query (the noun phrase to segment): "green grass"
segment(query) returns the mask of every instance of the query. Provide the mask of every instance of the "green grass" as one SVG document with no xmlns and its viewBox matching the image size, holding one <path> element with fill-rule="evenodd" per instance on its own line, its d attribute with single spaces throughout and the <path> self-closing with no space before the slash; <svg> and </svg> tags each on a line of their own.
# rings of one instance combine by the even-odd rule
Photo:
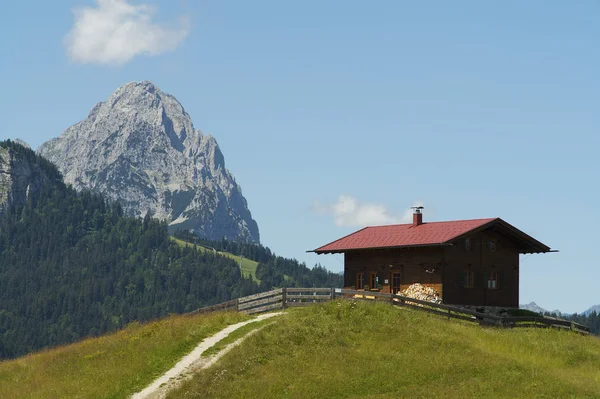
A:
<svg viewBox="0 0 600 399">
<path fill-rule="evenodd" d="M 468 322 L 446 319 L 415 310 L 396 308 L 386 304 L 343 301 L 290 310 L 227 354 L 212 368 L 201 372 L 168 397 L 173 398 L 321 398 L 600 398 L 600 342 L 597 338 L 553 329 L 507 329 L 483 328 Z"/>
<path fill-rule="evenodd" d="M 260 283 L 260 280 L 256 276 L 256 271 L 258 262 L 250 260 L 245 258 L 241 258 L 241 265 L 240 262 L 240 257 L 231 254 L 223 253 L 228 255 L 225 256 L 229 256 L 233 259 L 240 264 L 240 268 L 242 275 L 246 277 L 251 276 L 256 283 Z"/>
<path fill-rule="evenodd" d="M 215 251 L 220 255 L 227 257 L 234 260 L 239 266 L 243 276 L 246 277 L 251 276 L 255 282 L 260 283 L 260 280 L 256 278 L 256 271 L 258 264 L 258 262 L 242 257 L 227 252 Z M 193 246 L 193 244 L 174 237 L 170 237 L 181 246 Z M 201 251 L 214 251 L 199 245 L 196 247 Z"/>
<path fill-rule="evenodd" d="M 172 316 L 163 320 L 145 324 L 133 323 L 122 330 L 110 335 L 85 340 L 74 344 L 45 351 L 13 360 L 0 362 L 0 398 L 124 398 L 142 389 L 169 369 L 204 338 L 214 334 L 228 325 L 249 319 L 247 315 L 231 312 L 205 315 L 183 316 Z"/>
<path fill-rule="evenodd" d="M 258 321 L 247 324 L 239 328 L 231 333 L 225 338 L 218 342 L 214 345 L 208 349 L 203 352 L 202 357 L 209 357 L 218 353 L 228 345 L 234 342 L 238 339 L 243 337 L 250 332 L 267 324 L 274 321 L 266 318 L 265 320 Z"/>
</svg>

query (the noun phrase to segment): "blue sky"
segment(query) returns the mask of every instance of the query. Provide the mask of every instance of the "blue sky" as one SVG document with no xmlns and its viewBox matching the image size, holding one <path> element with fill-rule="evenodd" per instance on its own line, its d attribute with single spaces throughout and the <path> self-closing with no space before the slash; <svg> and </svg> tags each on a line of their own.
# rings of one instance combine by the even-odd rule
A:
<svg viewBox="0 0 600 399">
<path fill-rule="evenodd" d="M 600 222 L 599 196 L 600 58 L 600 4 L 596 1 L 411 2 L 399 1 L 195 1 L 121 0 L 4 2 L 0 8 L 0 63 L 2 138 L 21 138 L 36 147 L 85 117 L 91 108 L 125 82 L 148 80 L 180 100 L 199 129 L 216 137 L 260 227 L 262 242 L 279 254 L 340 271 L 342 256 L 318 256 L 304 252 L 354 231 L 370 221 L 398 221 L 415 202 L 423 203 L 425 221 L 499 216 L 561 252 L 521 257 L 521 303 L 533 301 L 546 308 L 577 312 L 599 302 L 600 264 L 596 247 Z M 122 24 L 117 7 L 152 6 L 134 10 L 143 16 L 125 36 L 127 45 L 107 41 L 112 26 Z M 107 12 L 94 15 L 99 6 Z"/>
</svg>

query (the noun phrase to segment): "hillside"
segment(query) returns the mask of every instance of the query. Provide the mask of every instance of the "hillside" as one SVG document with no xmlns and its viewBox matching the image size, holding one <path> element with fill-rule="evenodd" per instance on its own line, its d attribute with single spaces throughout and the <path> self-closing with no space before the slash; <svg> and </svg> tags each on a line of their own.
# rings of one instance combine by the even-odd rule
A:
<svg viewBox="0 0 600 399">
<path fill-rule="evenodd" d="M 256 276 L 256 270 L 259 263 L 255 261 L 241 256 L 235 255 L 228 252 L 221 251 L 217 251 L 208 247 L 197 245 L 196 247 L 199 251 L 203 252 L 207 251 L 211 252 L 215 252 L 219 255 L 229 258 L 236 262 L 240 267 L 243 276 L 247 278 L 250 277 L 257 283 L 260 283 L 260 281 Z M 184 240 L 179 238 L 173 237 L 174 242 L 183 247 L 193 247 L 193 243 Z"/>
<path fill-rule="evenodd" d="M 305 308 L 289 309 L 274 322 L 262 323 L 264 328 L 227 354 L 217 363 L 169 394 L 168 398 L 317 398 L 364 398 L 553 398 L 557 397 L 600 398 L 600 339 L 552 329 L 508 329 L 482 328 L 471 323 L 449 320 L 415 310 L 394 307 L 381 303 L 338 301 Z M 21 398 L 41 398 L 100 397 L 124 398 L 141 389 L 167 370 L 204 338 L 212 335 L 227 326 L 249 318 L 245 315 L 234 313 L 215 313 L 209 315 L 179 316 L 143 325 L 135 323 L 116 333 L 45 351 L 14 360 L 0 362 L 0 397 Z M 238 337 L 257 328 L 255 324 L 215 345 L 214 353 Z"/>
<path fill-rule="evenodd" d="M 197 374 L 195 378 L 171 394 L 168 398 L 274 398 L 279 397 L 302 398 L 390 398 L 554 398 L 559 397 L 600 398 L 600 342 L 597 338 L 551 329 L 487 329 L 468 323 L 444 319 L 414 310 L 394 308 L 386 304 L 338 302 L 291 310 L 278 321 L 248 339 L 242 346 L 229 353 L 213 368 Z"/>
<path fill-rule="evenodd" d="M 40 156 L 35 154 L 27 145 L 20 140 L 12 141 L 8 140 L 6 141 L 0 141 L 0 212 L 9 207 L 14 206 L 22 206 L 29 200 L 34 200 L 42 190 L 48 187 L 56 185 L 63 185 L 61 175 L 55 166 Z"/>
<path fill-rule="evenodd" d="M 242 277 L 237 263 L 227 257 L 178 246 L 169 239 L 166 224 L 146 216 L 143 220 L 124 216 L 121 207 L 87 191 L 78 192 L 63 184 L 55 167 L 29 149 L 11 142 L 1 142 L 3 163 L 11 166 L 11 178 L 4 182 L 3 193 L 9 193 L 8 201 L 0 215 L 0 358 L 14 357 L 45 347 L 63 344 L 115 330 L 134 320 L 144 321 L 183 312 L 256 292 L 258 287 L 251 279 Z"/>
<path fill-rule="evenodd" d="M 245 277 L 251 275 L 259 285 L 260 291 L 266 291 L 274 287 L 343 287 L 343 275 L 330 271 L 318 264 L 311 268 L 295 259 L 287 258 L 276 255 L 271 249 L 260 244 L 235 241 L 225 239 L 219 240 L 211 240 L 199 237 L 191 232 L 183 230 L 176 230 L 173 235 L 181 242 L 194 243 L 200 248 L 207 248 L 234 259 L 241 267 Z"/>
<path fill-rule="evenodd" d="M 0 362 L 0 398 L 19 398 L 125 398 L 143 388 L 175 364 L 183 356 L 205 338 L 234 323 L 249 319 L 247 315 L 235 313 L 217 313 L 209 315 L 177 316 L 146 324 L 133 323 L 118 332 L 97 338 L 92 338 L 70 345 L 33 354 L 14 360 Z"/>
</svg>

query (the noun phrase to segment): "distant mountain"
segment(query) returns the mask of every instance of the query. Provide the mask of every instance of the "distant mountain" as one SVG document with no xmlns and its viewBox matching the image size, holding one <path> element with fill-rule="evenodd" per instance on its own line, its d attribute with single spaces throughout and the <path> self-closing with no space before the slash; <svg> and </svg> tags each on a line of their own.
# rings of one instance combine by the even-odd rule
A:
<svg viewBox="0 0 600 399">
<path fill-rule="evenodd" d="M 224 158 L 214 137 L 195 129 L 189 116 L 176 98 L 163 92 L 149 81 L 124 84 L 105 101 L 96 104 L 84 120 L 70 127 L 60 136 L 41 145 L 37 152 L 55 163 L 64 176 L 64 180 L 78 190 L 89 189 L 121 203 L 127 215 L 141 217 L 148 213 L 170 224 L 170 229 L 193 229 L 199 236 L 215 239 L 224 238 L 247 242 L 259 242 L 259 229 L 248 208 L 247 202 L 233 176 L 226 168 Z"/>
<path fill-rule="evenodd" d="M 549 311 L 539 306 L 534 302 L 532 302 L 528 304 L 523 304 L 519 305 L 519 308 L 528 310 L 542 314 L 547 313 L 551 313 L 560 315 L 564 313 L 558 310 Z"/>
<path fill-rule="evenodd" d="M 584 314 L 587 316 L 588 316 L 594 312 L 594 311 L 599 314 L 600 314 L 600 304 L 599 304 L 591 307 L 584 312 L 582 313 Z"/>
<path fill-rule="evenodd" d="M 534 302 L 532 302 L 528 304 L 520 304 L 518 308 L 523 309 L 531 311 L 538 313 L 543 313 L 541 314 L 548 312 L 547 310 L 539 306 Z"/>
<path fill-rule="evenodd" d="M 519 309 L 524 309 L 532 311 L 539 313 L 550 313 L 567 316 L 571 314 L 561 312 L 560 310 L 549 311 L 539 306 L 534 302 L 532 302 L 528 304 L 523 304 L 519 305 Z M 596 313 L 600 314 L 600 304 L 591 307 L 583 312 L 579 313 L 581 315 L 589 316 L 592 312 L 596 311 Z"/>
</svg>

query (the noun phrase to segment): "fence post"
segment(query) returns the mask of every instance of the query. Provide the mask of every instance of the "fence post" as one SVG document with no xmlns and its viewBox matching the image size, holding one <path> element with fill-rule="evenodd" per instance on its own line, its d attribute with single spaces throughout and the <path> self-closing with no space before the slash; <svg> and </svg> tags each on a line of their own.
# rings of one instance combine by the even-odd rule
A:
<svg viewBox="0 0 600 399">
<path fill-rule="evenodd" d="M 288 308 L 287 307 L 287 289 L 288 288 L 284 287 L 282 289 L 282 309 Z"/>
<path fill-rule="evenodd" d="M 235 301 L 235 308 L 236 312 L 239 312 L 239 298 L 236 298 Z"/>
<path fill-rule="evenodd" d="M 331 287 L 330 294 L 330 301 L 336 300 L 335 299 L 335 288 L 333 287 Z"/>
</svg>

